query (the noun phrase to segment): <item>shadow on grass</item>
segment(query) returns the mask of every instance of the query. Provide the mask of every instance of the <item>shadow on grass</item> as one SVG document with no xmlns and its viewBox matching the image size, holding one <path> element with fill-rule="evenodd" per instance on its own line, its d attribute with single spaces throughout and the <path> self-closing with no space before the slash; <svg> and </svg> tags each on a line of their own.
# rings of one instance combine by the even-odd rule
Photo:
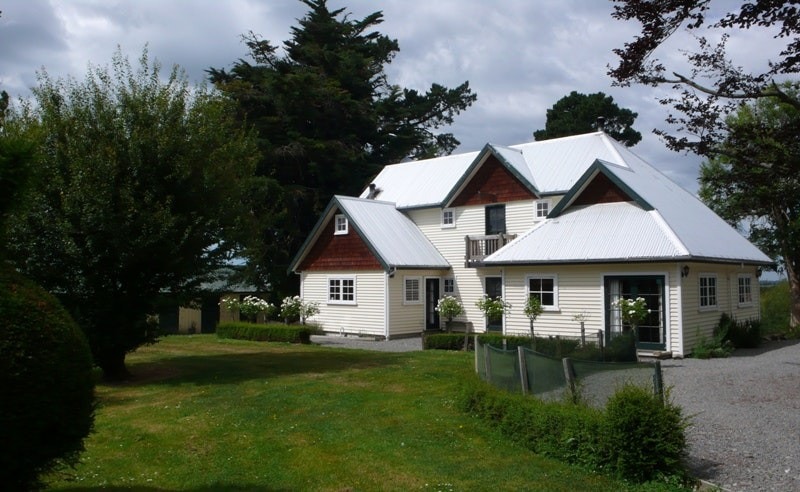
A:
<svg viewBox="0 0 800 492">
<path fill-rule="evenodd" d="M 404 353 L 373 352 L 350 350 L 305 350 L 288 348 L 280 346 L 273 349 L 268 347 L 257 352 L 210 354 L 168 355 L 153 361 L 142 361 L 131 363 L 129 368 L 134 376 L 131 380 L 119 383 L 102 383 L 110 386 L 121 387 L 133 387 L 147 385 L 179 385 L 184 384 L 207 385 L 226 384 L 255 379 L 266 379 L 297 374 L 318 374 L 357 369 L 366 369 L 400 365 L 411 356 Z"/>
<path fill-rule="evenodd" d="M 243 485 L 211 484 L 213 485 L 187 489 L 173 489 L 153 487 L 144 487 L 138 486 L 124 487 L 120 486 L 98 487 L 80 487 L 74 488 L 70 487 L 62 488 L 53 488 L 47 490 L 57 492 L 95 492 L 99 491 L 114 492 L 171 492 L 179 490 L 189 492 L 248 492 L 252 491 L 267 492 L 276 492 L 294 490 L 283 488 L 266 488 L 262 485 L 250 485 L 252 486 Z"/>
</svg>

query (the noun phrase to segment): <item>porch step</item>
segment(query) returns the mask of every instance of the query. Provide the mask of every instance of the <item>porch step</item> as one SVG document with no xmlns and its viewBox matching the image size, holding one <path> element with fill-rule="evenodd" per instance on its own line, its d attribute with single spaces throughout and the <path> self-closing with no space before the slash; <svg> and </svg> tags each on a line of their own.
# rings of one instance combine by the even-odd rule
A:
<svg viewBox="0 0 800 492">
<path fill-rule="evenodd" d="M 637 350 L 637 356 L 638 360 L 643 362 L 648 361 L 670 359 L 674 356 L 671 351 L 644 350 Z"/>
</svg>

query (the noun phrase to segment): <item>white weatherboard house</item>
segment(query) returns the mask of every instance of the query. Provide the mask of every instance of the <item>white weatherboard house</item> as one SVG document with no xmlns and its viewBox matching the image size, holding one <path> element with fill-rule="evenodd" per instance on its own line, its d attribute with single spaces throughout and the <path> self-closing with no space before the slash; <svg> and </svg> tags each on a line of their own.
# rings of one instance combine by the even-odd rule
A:
<svg viewBox="0 0 800 492">
<path fill-rule="evenodd" d="M 587 332 L 602 330 L 608 339 L 623 329 L 619 311 L 613 303 L 620 298 L 644 297 L 651 312 L 639 328 L 638 346 L 641 350 L 668 351 L 677 356 L 687 355 L 702 338 L 709 337 L 722 312 L 738 319 L 759 318 L 758 268 L 773 262 L 697 199 L 604 132 L 504 147 L 487 144 L 482 151 L 386 166 L 360 197 L 334 197 L 290 267 L 301 276 L 301 297 L 321 304 L 316 320 L 324 331 L 394 338 L 442 328 L 443 323 L 434 307 L 442 295 L 454 295 L 462 301 L 466 312 L 457 320 L 472 323 L 475 331 L 497 330 L 507 334 L 529 334 L 529 322 L 522 310 L 528 296 L 538 296 L 545 310 L 535 323 L 536 334 L 574 336 L 581 332 L 575 315 L 584 315 Z M 485 294 L 502 297 L 511 304 L 501 323 L 489 327 L 475 303 Z"/>
</svg>

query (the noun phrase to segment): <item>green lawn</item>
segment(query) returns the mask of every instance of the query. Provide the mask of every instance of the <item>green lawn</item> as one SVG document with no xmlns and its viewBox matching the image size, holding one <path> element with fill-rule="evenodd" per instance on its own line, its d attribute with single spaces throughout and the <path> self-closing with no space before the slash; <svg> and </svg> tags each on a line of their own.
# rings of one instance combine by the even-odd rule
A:
<svg viewBox="0 0 800 492">
<path fill-rule="evenodd" d="M 50 490 L 193 490 L 197 491 L 296 490 L 366 491 L 371 490 L 621 490 L 626 485 L 533 454 L 509 442 L 457 408 L 454 402 L 460 380 L 473 375 L 473 354 L 434 351 L 397 354 L 271 343 L 219 340 L 212 335 L 171 336 L 128 357 L 129 367 L 137 377 L 133 382 L 116 385 L 99 384 L 96 427 L 78 468 L 50 477 Z"/>
</svg>

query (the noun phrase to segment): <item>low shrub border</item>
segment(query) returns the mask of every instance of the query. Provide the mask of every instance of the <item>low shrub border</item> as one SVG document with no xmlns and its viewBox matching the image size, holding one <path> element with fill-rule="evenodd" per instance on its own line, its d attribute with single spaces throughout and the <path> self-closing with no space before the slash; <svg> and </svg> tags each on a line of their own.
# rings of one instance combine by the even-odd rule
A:
<svg viewBox="0 0 800 492">
<path fill-rule="evenodd" d="M 216 331 L 218 338 L 225 339 L 237 339 L 257 341 L 267 341 L 309 344 L 313 328 L 309 326 L 302 326 L 288 325 L 281 323 L 276 323 L 258 324 L 243 322 L 225 322 L 218 325 Z"/>
<path fill-rule="evenodd" d="M 669 402 L 663 402 L 646 389 L 630 385 L 624 386 L 615 393 L 604 410 L 569 403 L 545 402 L 532 397 L 512 394 L 492 387 L 475 377 L 464 384 L 459 400 L 461 409 L 490 423 L 511 439 L 536 453 L 636 482 L 644 482 L 671 477 L 683 482 L 687 475 L 682 461 L 686 450 L 685 430 L 688 424 L 679 407 Z"/>
</svg>

